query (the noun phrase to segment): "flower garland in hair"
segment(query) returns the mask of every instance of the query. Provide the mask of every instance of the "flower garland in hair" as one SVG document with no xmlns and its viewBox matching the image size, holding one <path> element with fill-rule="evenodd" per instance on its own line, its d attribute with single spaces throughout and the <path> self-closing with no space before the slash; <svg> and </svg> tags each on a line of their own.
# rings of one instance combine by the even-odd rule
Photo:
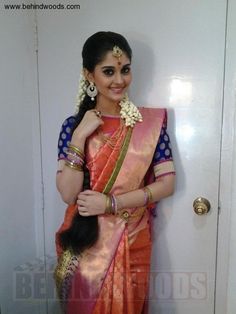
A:
<svg viewBox="0 0 236 314">
<path fill-rule="evenodd" d="M 125 120 L 125 125 L 128 126 L 134 127 L 135 123 L 138 122 L 142 122 L 142 116 L 140 112 L 136 106 L 130 101 L 127 94 L 125 94 L 124 98 L 121 100 L 119 104 L 121 108 L 120 112 L 121 118 Z"/>
<path fill-rule="evenodd" d="M 140 112 L 136 106 L 130 101 L 127 94 L 125 94 L 125 95 L 119 104 L 121 108 L 120 113 L 121 117 L 125 122 L 125 126 L 135 127 L 134 126 L 137 121 L 138 122 L 142 122 L 142 116 Z M 80 77 L 78 92 L 76 98 L 76 107 L 75 111 L 76 115 L 79 111 L 79 109 L 80 105 L 84 99 L 86 94 L 86 90 L 89 84 L 87 80 L 85 78 L 82 70 Z"/>
<path fill-rule="evenodd" d="M 87 80 L 86 80 L 84 76 L 83 71 L 81 71 L 79 83 L 78 90 L 78 92 L 76 96 L 76 102 L 75 113 L 76 115 L 79 111 L 80 105 L 84 99 L 86 94 L 86 90 L 89 84 Z"/>
</svg>

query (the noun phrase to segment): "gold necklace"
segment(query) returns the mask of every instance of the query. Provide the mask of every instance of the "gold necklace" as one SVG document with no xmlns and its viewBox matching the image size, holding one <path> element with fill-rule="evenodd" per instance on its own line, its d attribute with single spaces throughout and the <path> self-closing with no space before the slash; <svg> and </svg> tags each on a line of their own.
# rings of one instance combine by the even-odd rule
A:
<svg viewBox="0 0 236 314">
<path fill-rule="evenodd" d="M 116 149 L 119 149 L 122 144 L 122 141 L 120 145 L 117 145 L 117 142 L 123 131 L 125 126 L 123 121 L 124 120 L 120 119 L 120 125 L 116 131 L 113 131 L 116 133 L 115 136 L 111 135 L 104 134 L 101 129 L 100 127 L 97 132 L 98 135 L 101 139 L 103 143 L 108 145 L 110 148 L 114 149 L 116 146 Z"/>
</svg>

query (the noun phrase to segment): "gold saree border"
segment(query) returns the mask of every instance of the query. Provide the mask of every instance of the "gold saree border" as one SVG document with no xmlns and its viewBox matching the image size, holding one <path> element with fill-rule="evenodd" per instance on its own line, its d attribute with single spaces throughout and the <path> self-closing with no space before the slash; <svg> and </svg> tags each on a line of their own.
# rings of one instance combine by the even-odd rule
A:
<svg viewBox="0 0 236 314">
<path fill-rule="evenodd" d="M 56 287 L 57 295 L 60 301 L 62 311 L 66 314 L 66 308 L 67 300 L 69 292 L 69 288 L 71 284 L 71 279 L 79 264 L 80 255 L 77 256 L 72 254 L 71 249 L 70 251 L 69 249 L 64 251 L 62 255 L 60 257 L 57 265 L 54 271 L 54 272 L 53 276 L 56 284 Z"/>
<path fill-rule="evenodd" d="M 121 151 L 117 160 L 115 168 L 114 168 L 110 178 L 107 183 L 103 191 L 104 194 L 108 194 L 110 191 L 118 175 L 128 150 L 129 145 L 133 129 L 131 128 L 129 128 L 125 137 L 124 142 L 122 146 Z"/>
</svg>

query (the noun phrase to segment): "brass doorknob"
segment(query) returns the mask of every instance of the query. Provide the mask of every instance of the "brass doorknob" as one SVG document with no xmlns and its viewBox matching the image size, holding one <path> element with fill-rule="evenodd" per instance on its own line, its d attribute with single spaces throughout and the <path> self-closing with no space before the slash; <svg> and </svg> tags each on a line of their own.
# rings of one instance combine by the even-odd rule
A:
<svg viewBox="0 0 236 314">
<path fill-rule="evenodd" d="M 193 205 L 194 210 L 197 215 L 203 215 L 208 213 L 211 207 L 210 202 L 206 199 L 202 197 L 199 197 L 194 200 Z"/>
</svg>

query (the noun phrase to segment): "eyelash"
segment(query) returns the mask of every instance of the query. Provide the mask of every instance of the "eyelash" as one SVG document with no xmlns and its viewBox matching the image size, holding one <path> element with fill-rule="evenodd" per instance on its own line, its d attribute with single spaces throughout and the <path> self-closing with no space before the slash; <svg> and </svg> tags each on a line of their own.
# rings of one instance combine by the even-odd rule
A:
<svg viewBox="0 0 236 314">
<path fill-rule="evenodd" d="M 112 76 L 114 74 L 114 70 L 112 69 L 107 69 L 102 72 L 107 76 Z M 124 68 L 121 70 L 122 75 L 123 74 L 128 74 L 130 72 L 130 68 L 128 67 Z"/>
</svg>

